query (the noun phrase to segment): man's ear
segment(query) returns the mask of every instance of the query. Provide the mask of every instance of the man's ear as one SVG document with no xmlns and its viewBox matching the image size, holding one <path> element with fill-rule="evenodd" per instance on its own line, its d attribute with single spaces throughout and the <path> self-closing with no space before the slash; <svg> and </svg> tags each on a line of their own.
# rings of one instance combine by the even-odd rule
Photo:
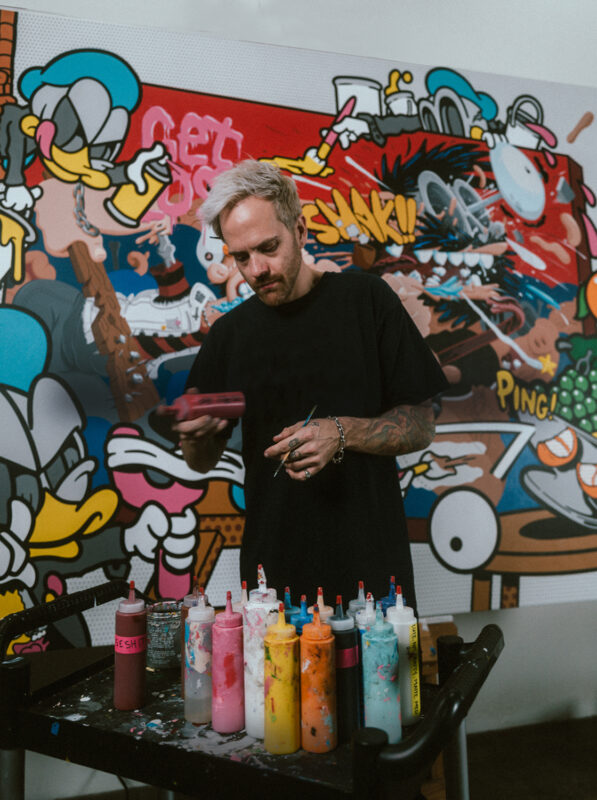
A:
<svg viewBox="0 0 597 800">
<path fill-rule="evenodd" d="M 305 246 L 308 236 L 307 223 L 305 218 L 302 214 L 297 218 L 296 228 L 299 239 L 299 243 L 301 248 Z"/>
</svg>

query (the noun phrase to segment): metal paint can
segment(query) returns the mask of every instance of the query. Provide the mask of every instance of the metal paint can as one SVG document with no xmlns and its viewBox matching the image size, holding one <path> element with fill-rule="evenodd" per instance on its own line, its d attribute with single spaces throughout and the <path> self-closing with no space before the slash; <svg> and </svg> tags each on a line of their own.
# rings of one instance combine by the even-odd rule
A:
<svg viewBox="0 0 597 800">
<path fill-rule="evenodd" d="M 175 668 L 180 668 L 181 605 L 178 601 L 161 601 L 147 606 L 147 666 L 156 670 Z"/>
</svg>

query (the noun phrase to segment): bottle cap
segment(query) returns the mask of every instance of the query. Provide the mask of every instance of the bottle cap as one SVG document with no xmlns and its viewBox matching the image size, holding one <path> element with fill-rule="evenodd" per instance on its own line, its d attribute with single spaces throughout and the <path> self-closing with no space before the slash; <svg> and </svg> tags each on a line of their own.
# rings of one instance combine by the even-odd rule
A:
<svg viewBox="0 0 597 800">
<path fill-rule="evenodd" d="M 300 612 L 291 616 L 290 623 L 296 627 L 297 634 L 301 634 L 304 625 L 312 621 L 313 615 L 308 613 L 307 608 L 306 595 L 301 595 L 300 602 Z"/>
<path fill-rule="evenodd" d="M 251 590 L 249 594 L 249 600 L 260 602 L 275 602 L 277 599 L 277 591 L 273 588 L 268 588 L 265 573 L 262 565 L 258 564 L 258 584 L 257 588 Z"/>
<path fill-rule="evenodd" d="M 411 623 L 416 621 L 413 608 L 406 606 L 400 606 L 396 605 L 387 609 L 387 621 L 393 624 L 404 623 Z"/>
<path fill-rule="evenodd" d="M 284 593 L 284 606 L 286 621 L 289 622 L 292 616 L 300 611 L 299 607 L 292 605 L 290 590 L 290 587 L 286 586 Z"/>
<path fill-rule="evenodd" d="M 321 620 L 325 622 L 333 614 L 333 610 L 331 606 L 327 606 L 324 602 L 323 589 L 322 587 L 318 587 L 317 594 L 317 598 L 316 603 L 319 608 L 319 611 Z M 309 613 L 313 613 L 314 605 L 308 608 Z"/>
<path fill-rule="evenodd" d="M 233 610 L 236 612 L 242 613 L 242 608 L 246 605 L 248 601 L 247 584 L 246 580 L 242 580 L 241 585 L 241 596 L 239 601 L 233 603 Z"/>
<path fill-rule="evenodd" d="M 135 591 L 135 582 L 130 580 L 129 589 L 129 594 L 128 598 L 121 600 L 118 607 L 118 611 L 121 613 L 129 613 L 127 614 L 139 613 L 145 610 L 145 603 L 142 598 L 136 598 Z"/>
<path fill-rule="evenodd" d="M 329 639 L 333 633 L 330 625 L 322 622 L 320 617 L 318 605 L 313 606 L 313 622 L 303 625 L 302 636 L 307 639 L 316 640 L 320 640 Z"/>
<path fill-rule="evenodd" d="M 227 591 L 226 600 L 226 609 L 215 616 L 215 624 L 219 627 L 229 628 L 242 626 L 243 622 L 242 614 L 233 610 L 231 598 L 231 591 Z"/>
<path fill-rule="evenodd" d="M 348 613 L 355 616 L 358 611 L 364 609 L 366 600 L 365 596 L 364 587 L 364 583 L 362 580 L 358 582 L 358 594 L 356 598 L 350 600 L 348 606 Z"/>
<path fill-rule="evenodd" d="M 327 622 L 331 627 L 334 632 L 353 630 L 355 627 L 355 622 L 352 616 L 345 614 L 342 603 L 342 596 L 338 595 L 336 599 L 336 610 L 334 615 L 330 616 L 327 620 Z"/>
<path fill-rule="evenodd" d="M 193 587 L 192 592 L 184 596 L 183 601 L 183 605 L 186 607 L 190 607 L 196 605 L 198 601 L 200 595 L 200 591 L 197 583 L 197 579 L 195 578 L 193 583 Z"/>
<path fill-rule="evenodd" d="M 367 595 L 364 608 L 356 613 L 356 620 L 357 626 L 361 629 L 363 629 L 374 624 L 376 616 L 373 596 L 370 591 Z"/>
<path fill-rule="evenodd" d="M 268 626 L 266 635 L 270 639 L 282 640 L 291 638 L 296 635 L 296 630 L 295 626 L 286 622 L 285 615 L 284 603 L 280 601 L 278 611 L 278 618 L 275 624 Z"/>
<path fill-rule="evenodd" d="M 188 620 L 194 622 L 206 622 L 213 621 L 215 615 L 215 611 L 213 607 L 206 604 L 204 595 L 200 595 L 197 605 L 189 607 Z"/>
</svg>

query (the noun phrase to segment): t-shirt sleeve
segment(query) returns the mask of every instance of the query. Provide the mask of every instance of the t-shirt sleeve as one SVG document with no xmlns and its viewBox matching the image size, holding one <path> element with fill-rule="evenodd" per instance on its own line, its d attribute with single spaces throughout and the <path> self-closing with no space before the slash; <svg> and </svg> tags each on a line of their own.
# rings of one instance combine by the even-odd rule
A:
<svg viewBox="0 0 597 800">
<path fill-rule="evenodd" d="M 383 399 L 384 411 L 399 405 L 416 405 L 435 396 L 449 387 L 440 364 L 422 336 L 398 297 L 383 281 L 379 299 L 381 307 L 378 317 L 378 347 L 381 373 L 383 377 Z"/>
<path fill-rule="evenodd" d="M 224 368 L 224 362 L 219 355 L 220 351 L 218 329 L 214 326 L 210 331 L 202 344 L 189 373 L 185 389 L 195 388 L 201 393 L 212 393 L 226 391 Z"/>
</svg>

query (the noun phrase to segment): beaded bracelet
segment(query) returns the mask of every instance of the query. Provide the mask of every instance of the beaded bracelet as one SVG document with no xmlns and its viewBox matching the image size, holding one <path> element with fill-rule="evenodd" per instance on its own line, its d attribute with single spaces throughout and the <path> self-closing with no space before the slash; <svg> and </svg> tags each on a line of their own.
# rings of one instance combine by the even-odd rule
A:
<svg viewBox="0 0 597 800">
<path fill-rule="evenodd" d="M 339 419 L 335 416 L 330 416 L 327 418 L 334 421 L 338 431 L 339 435 L 339 447 L 335 454 L 332 458 L 333 463 L 337 464 L 341 463 L 344 457 L 345 449 L 345 436 L 343 427 Z"/>
</svg>

